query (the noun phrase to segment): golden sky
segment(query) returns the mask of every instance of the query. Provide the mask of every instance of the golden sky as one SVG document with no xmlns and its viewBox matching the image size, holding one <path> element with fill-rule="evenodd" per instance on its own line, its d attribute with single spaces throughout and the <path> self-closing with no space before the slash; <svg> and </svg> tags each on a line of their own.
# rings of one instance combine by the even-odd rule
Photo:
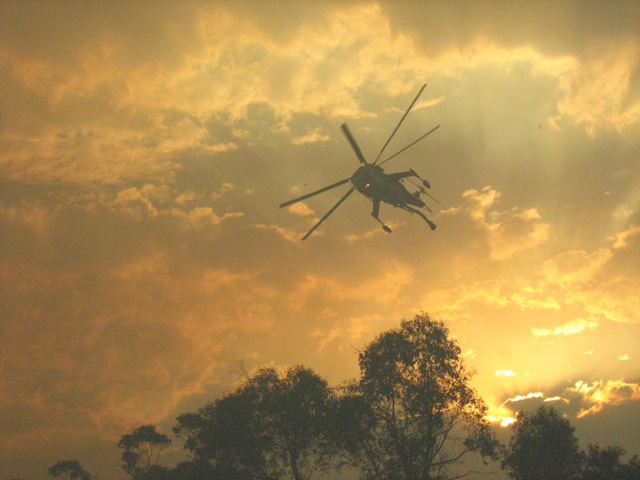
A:
<svg viewBox="0 0 640 480">
<path fill-rule="evenodd" d="M 335 386 L 357 375 L 357 351 L 378 334 L 423 310 L 444 321 L 461 346 L 468 366 L 478 371 L 473 381 L 499 426 L 518 410 L 551 402 L 575 424 L 580 441 L 623 446 L 630 454 L 640 453 L 640 30 L 640 5 L 636 2 L 367 2 L 42 2 L 0 1 L 0 455 L 5 477 L 40 478 L 58 459 L 77 458 L 86 469 L 105 478 L 124 478 L 115 444 L 122 435 L 147 422 L 168 433 L 178 414 L 194 410 L 237 385 L 237 361 L 252 369 L 266 364 L 310 366 Z M 428 86 L 388 148 L 390 154 L 441 123 L 428 138 L 384 166 L 387 172 L 415 169 L 432 184 L 435 233 L 418 217 L 383 205 L 380 216 L 394 231 L 387 235 L 370 216 L 370 200 L 355 194 L 306 242 L 299 239 L 348 189 L 348 185 L 282 210 L 281 202 L 350 176 L 359 165 L 339 126 L 347 121 L 366 158 L 373 159 L 423 83 Z M 166 462 L 185 458 L 177 446 Z"/>
</svg>

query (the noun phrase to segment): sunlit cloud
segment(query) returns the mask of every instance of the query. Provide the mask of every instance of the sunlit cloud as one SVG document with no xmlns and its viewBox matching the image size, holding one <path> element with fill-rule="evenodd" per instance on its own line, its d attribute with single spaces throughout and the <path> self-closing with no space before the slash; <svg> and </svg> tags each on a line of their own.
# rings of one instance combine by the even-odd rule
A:
<svg viewBox="0 0 640 480">
<path fill-rule="evenodd" d="M 305 135 L 292 139 L 291 143 L 295 145 L 301 145 L 307 143 L 324 142 L 329 140 L 330 138 L 329 136 L 321 133 L 320 129 L 315 129 L 315 130 Z"/>
<path fill-rule="evenodd" d="M 559 396 L 555 396 L 553 397 L 546 398 L 543 400 L 546 404 L 546 402 L 556 402 L 560 401 L 566 404 L 570 404 L 570 400 L 563 398 Z"/>
<path fill-rule="evenodd" d="M 618 357 L 619 360 L 624 361 L 629 360 L 629 358 L 630 358 L 628 354 L 625 354 Z"/>
<path fill-rule="evenodd" d="M 318 351 L 322 352 L 331 345 L 337 346 L 338 350 L 353 349 L 355 345 L 361 345 L 362 342 L 373 338 L 381 325 L 385 324 L 385 318 L 380 315 L 369 315 L 360 317 L 351 317 L 344 321 L 340 321 L 327 329 L 315 329 L 309 336 L 316 340 Z M 335 314 L 330 315 L 332 318 Z"/>
<path fill-rule="evenodd" d="M 220 188 L 217 190 L 211 193 L 211 198 L 213 199 L 217 199 L 222 198 L 225 194 L 234 190 L 235 190 L 235 186 L 233 183 L 229 182 L 223 182 Z"/>
<path fill-rule="evenodd" d="M 296 243 L 300 243 L 300 234 L 296 231 L 283 227 L 276 225 L 255 224 L 250 227 L 259 230 L 272 231 L 284 239 L 289 242 Z"/>
<path fill-rule="evenodd" d="M 443 96 L 439 96 L 441 97 L 430 99 L 424 100 L 417 102 L 414 106 L 412 110 L 415 111 L 423 108 L 427 108 L 432 107 L 436 105 L 438 105 L 445 101 L 445 97 Z"/>
<path fill-rule="evenodd" d="M 512 424 L 516 422 L 516 418 L 514 417 L 507 416 L 503 416 L 487 415 L 486 420 L 492 423 L 497 423 L 502 427 L 507 427 Z"/>
<path fill-rule="evenodd" d="M 516 376 L 516 373 L 509 369 L 505 370 L 500 370 L 496 371 L 495 376 Z"/>
<path fill-rule="evenodd" d="M 192 192 L 179 193 L 167 185 L 161 185 L 145 184 L 142 188 L 132 187 L 119 191 L 114 199 L 109 205 L 139 220 L 149 217 L 169 216 L 180 220 L 185 228 L 200 230 L 208 226 L 217 225 L 229 219 L 245 216 L 242 212 L 229 212 L 219 215 L 209 206 L 194 206 L 190 208 L 185 208 L 187 204 L 193 203 L 197 199 Z M 233 189 L 233 184 L 225 184 L 219 192 L 223 192 Z M 218 192 L 213 194 L 212 198 L 217 198 L 221 194 Z"/>
<path fill-rule="evenodd" d="M 474 220 L 485 230 L 491 251 L 491 258 L 495 260 L 508 260 L 521 251 L 530 249 L 547 240 L 549 235 L 550 225 L 543 222 L 537 209 L 533 208 L 522 211 L 516 208 L 509 211 L 501 212 L 490 209 L 501 196 L 500 192 L 486 185 L 481 191 L 473 189 L 464 192 L 462 197 L 469 201 L 470 205 L 467 210 L 470 216 Z"/>
<path fill-rule="evenodd" d="M 5 206 L 0 203 L 0 218 L 13 222 L 21 223 L 27 225 L 31 230 L 40 235 L 44 235 L 53 219 L 54 215 L 50 208 L 39 202 L 23 200 L 17 205 L 9 205 Z"/>
<path fill-rule="evenodd" d="M 510 398 L 509 398 L 503 402 L 500 406 L 501 407 L 502 407 L 509 403 L 513 403 L 522 401 L 534 398 L 543 398 L 544 394 L 541 392 L 531 392 L 525 395 L 518 395 L 514 397 Z"/>
<path fill-rule="evenodd" d="M 303 202 L 297 202 L 286 208 L 293 213 L 300 216 L 310 216 L 315 215 L 315 212 Z"/>
<path fill-rule="evenodd" d="M 561 326 L 550 329 L 540 329 L 532 328 L 532 333 L 537 337 L 553 335 L 570 335 L 579 333 L 586 329 L 595 329 L 598 325 L 598 323 L 594 321 L 587 321 L 583 319 L 577 319 L 577 320 L 568 322 Z"/>
<path fill-rule="evenodd" d="M 413 277 L 413 268 L 408 265 L 399 263 L 392 263 L 375 278 L 356 282 L 346 282 L 330 277 L 322 277 L 314 275 L 307 275 L 289 295 L 289 304 L 296 309 L 303 308 L 306 303 L 319 296 L 338 303 L 361 300 L 371 300 L 381 304 L 390 304 L 398 299 L 404 287 L 411 284 Z"/>
<path fill-rule="evenodd" d="M 587 405 L 578 412 L 577 417 L 581 418 L 588 415 L 599 413 L 607 405 L 615 406 L 632 401 L 640 401 L 640 385 L 633 383 L 628 383 L 623 380 L 610 380 L 605 383 L 602 381 L 596 381 L 590 384 L 582 381 L 578 381 L 575 386 L 567 389 L 567 391 L 575 393 L 582 397 L 582 402 Z"/>
<path fill-rule="evenodd" d="M 566 287 L 576 287 L 590 281 L 601 268 L 610 261 L 613 255 L 612 251 L 607 248 L 601 248 L 589 254 L 583 250 L 577 250 L 565 252 L 556 256 L 549 260 L 545 261 L 542 267 L 542 273 L 550 283 L 556 283 Z"/>
<path fill-rule="evenodd" d="M 628 247 L 627 239 L 636 235 L 640 235 L 640 225 L 632 225 L 627 229 L 622 232 L 617 233 L 615 237 L 615 241 L 612 248 L 619 249 Z"/>
<path fill-rule="evenodd" d="M 638 59 L 640 44 L 637 40 L 623 40 L 617 39 L 611 44 L 599 44 L 578 61 L 575 68 L 560 77 L 560 85 L 566 92 L 566 96 L 558 102 L 559 117 L 553 120 L 553 125 L 564 116 L 568 116 L 578 123 L 583 123 L 592 136 L 598 126 L 611 127 L 621 130 L 640 119 L 640 102 L 637 93 L 633 91 L 632 74 L 639 64 Z"/>
<path fill-rule="evenodd" d="M 348 243 L 352 243 L 376 237 L 382 235 L 386 235 L 387 233 L 379 227 L 375 227 L 360 234 L 349 234 L 345 237 Z M 393 230 L 405 224 L 404 222 L 386 222 L 386 225 Z"/>
</svg>

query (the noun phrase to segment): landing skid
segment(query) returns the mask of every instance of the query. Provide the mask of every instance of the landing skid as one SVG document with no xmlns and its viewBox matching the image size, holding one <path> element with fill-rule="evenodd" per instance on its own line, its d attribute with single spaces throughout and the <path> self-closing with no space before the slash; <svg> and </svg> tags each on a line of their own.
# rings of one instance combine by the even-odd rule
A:
<svg viewBox="0 0 640 480">
<path fill-rule="evenodd" d="M 432 230 L 436 230 L 436 225 L 431 221 L 420 211 L 409 206 L 405 206 L 404 209 L 412 213 L 415 213 L 422 217 Z"/>
<path fill-rule="evenodd" d="M 383 230 L 388 233 L 391 233 L 392 231 L 389 227 L 382 222 L 379 218 L 372 213 L 372 217 L 378 221 L 382 226 Z"/>
</svg>

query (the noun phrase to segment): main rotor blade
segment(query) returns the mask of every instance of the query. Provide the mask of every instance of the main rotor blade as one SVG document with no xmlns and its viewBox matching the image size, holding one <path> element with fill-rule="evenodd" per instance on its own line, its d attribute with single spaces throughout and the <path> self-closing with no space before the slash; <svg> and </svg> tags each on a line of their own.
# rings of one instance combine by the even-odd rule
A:
<svg viewBox="0 0 640 480">
<path fill-rule="evenodd" d="M 301 240 L 304 240 L 324 221 L 330 216 L 349 195 L 353 192 L 355 188 L 353 187 L 330 209 L 325 215 L 325 216 L 320 219 L 313 227 Z"/>
<path fill-rule="evenodd" d="M 381 165 L 385 163 L 398 155 L 417 143 L 432 133 L 440 127 L 440 124 L 439 124 L 428 132 L 419 138 L 396 153 L 386 159 L 382 162 L 379 164 Z"/>
<path fill-rule="evenodd" d="M 340 126 L 356 154 L 359 160 L 362 164 L 366 165 L 367 163 L 359 147 L 348 128 L 346 122 Z"/>
<path fill-rule="evenodd" d="M 280 205 L 280 208 L 282 208 L 298 202 L 319 194 L 329 190 L 335 188 L 348 182 L 351 178 L 347 178 L 328 186 L 295 199 L 285 202 Z"/>
<path fill-rule="evenodd" d="M 434 197 L 427 192 L 424 193 L 438 204 L 440 204 L 440 202 Z"/>
<path fill-rule="evenodd" d="M 420 96 L 422 92 L 426 86 L 426 84 L 424 84 L 413 101 L 408 108 L 394 130 L 382 148 L 380 152 L 374 162 L 374 166 L 381 156 L 387 146 L 397 131 L 409 112 Z"/>
</svg>

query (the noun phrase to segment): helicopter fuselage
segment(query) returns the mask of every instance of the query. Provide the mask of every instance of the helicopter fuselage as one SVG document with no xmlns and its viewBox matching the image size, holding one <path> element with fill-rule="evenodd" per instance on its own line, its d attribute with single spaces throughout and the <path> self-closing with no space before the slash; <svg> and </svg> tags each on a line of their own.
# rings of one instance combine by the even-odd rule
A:
<svg viewBox="0 0 640 480">
<path fill-rule="evenodd" d="M 382 154 L 422 92 L 426 85 L 423 85 L 415 98 L 380 151 L 373 163 L 367 161 L 346 124 L 340 127 L 362 166 L 357 169 L 353 175 L 320 189 L 280 204 L 280 208 L 289 206 L 341 186 L 349 182 L 353 185 L 325 215 L 316 222 L 313 226 L 301 239 L 305 240 L 356 190 L 373 201 L 371 216 L 382 225 L 384 231 L 391 232 L 391 230 L 379 217 L 381 202 L 400 208 L 408 212 L 419 215 L 434 231 L 436 226 L 419 208 L 423 208 L 433 213 L 420 198 L 420 194 L 425 194 L 434 200 L 421 186 L 410 180 L 419 190 L 414 193 L 409 192 L 403 184 L 403 178 L 413 177 L 422 182 L 423 187 L 430 188 L 430 183 L 423 179 L 412 169 L 402 172 L 386 174 L 380 166 L 395 157 L 420 141 L 439 128 L 440 124 L 416 140 L 378 164 Z"/>
<path fill-rule="evenodd" d="M 350 180 L 356 190 L 375 202 L 384 202 L 393 206 L 403 208 L 409 205 L 420 207 L 424 207 L 425 203 L 415 195 L 409 192 L 399 180 L 416 174 L 412 171 L 388 174 L 378 165 L 368 164 L 360 167 L 352 176 Z"/>
</svg>

